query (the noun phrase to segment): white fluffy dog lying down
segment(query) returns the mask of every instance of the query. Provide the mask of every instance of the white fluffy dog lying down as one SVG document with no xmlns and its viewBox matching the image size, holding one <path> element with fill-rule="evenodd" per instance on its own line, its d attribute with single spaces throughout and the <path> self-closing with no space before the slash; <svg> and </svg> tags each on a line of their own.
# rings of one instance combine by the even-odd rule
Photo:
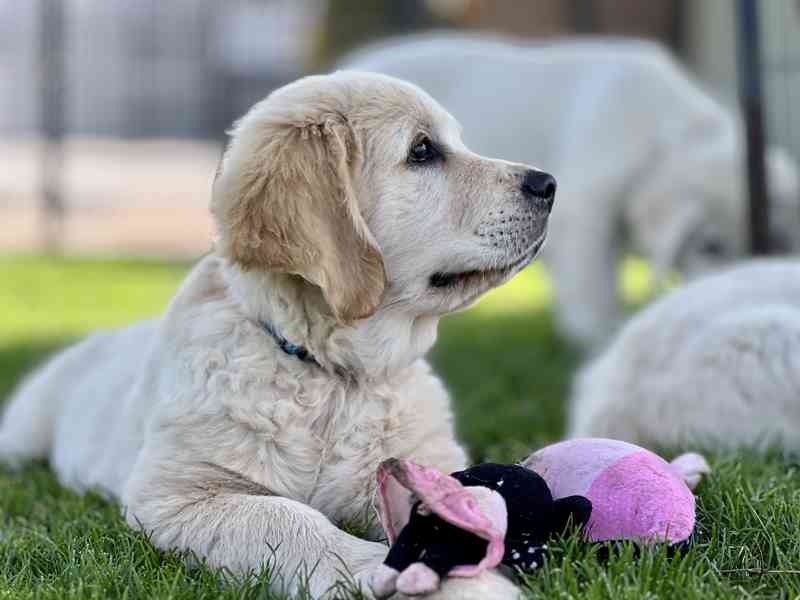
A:
<svg viewBox="0 0 800 600">
<path fill-rule="evenodd" d="M 499 38 L 450 34 L 430 34 L 368 47 L 344 59 L 343 66 L 397 76 L 418 84 L 447 107 L 464 126 L 466 141 L 479 152 L 534 164 L 557 175 L 560 183 L 558 208 L 553 214 L 551 238 L 544 253 L 555 281 L 557 314 L 563 331 L 586 346 L 603 341 L 616 326 L 618 315 L 617 267 L 621 251 L 632 248 L 652 261 L 660 273 L 671 269 L 693 277 L 741 257 L 746 249 L 746 201 L 740 121 L 707 95 L 687 75 L 664 48 L 647 42 L 610 40 L 560 42 L 526 46 Z M 796 166 L 781 150 L 771 149 L 767 157 L 778 245 L 794 247 L 800 236 L 800 206 Z"/>
<path fill-rule="evenodd" d="M 756 447 L 778 444 L 791 451 L 800 451 L 800 263 L 775 260 L 754 261 L 703 279 L 671 293 L 633 318 L 604 352 L 577 377 L 570 406 L 570 436 L 609 436 L 653 447 L 705 446 L 711 448 Z"/>
<path fill-rule="evenodd" d="M 470 152 L 462 143 L 458 123 L 418 87 L 387 77 L 356 72 L 304 78 L 273 93 L 237 123 L 214 182 L 211 205 L 219 234 L 216 250 L 195 267 L 161 318 L 119 331 L 98 333 L 62 353 L 27 381 L 13 398 L 0 428 L 0 458 L 7 462 L 46 457 L 64 485 L 80 491 L 95 486 L 122 500 L 130 525 L 145 527 L 160 548 L 191 549 L 211 565 L 240 573 L 272 563 L 280 570 L 275 583 L 292 592 L 306 584 L 313 598 L 323 597 L 347 569 L 362 583 L 386 557 L 386 545 L 353 537 L 335 526 L 343 520 L 368 525 L 378 463 L 389 457 L 407 458 L 449 472 L 466 467 L 466 454 L 455 439 L 448 394 L 422 357 L 434 345 L 439 317 L 468 306 L 487 290 L 508 280 L 531 261 L 544 241 L 555 190 L 553 177 L 524 165 L 486 158 Z M 492 570 L 474 579 L 448 579 L 432 598 L 460 600 L 514 598 L 516 586 Z M 371 536 L 382 537 L 373 522 Z"/>
</svg>

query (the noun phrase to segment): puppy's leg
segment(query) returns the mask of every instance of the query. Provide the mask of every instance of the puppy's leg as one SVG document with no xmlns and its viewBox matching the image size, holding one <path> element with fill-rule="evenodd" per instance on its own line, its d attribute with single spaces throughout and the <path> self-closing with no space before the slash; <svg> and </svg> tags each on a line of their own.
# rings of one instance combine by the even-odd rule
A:
<svg viewBox="0 0 800 600">
<path fill-rule="evenodd" d="M 324 598 L 335 583 L 352 575 L 366 592 L 368 576 L 384 559 L 388 549 L 384 544 L 361 540 L 337 528 L 320 512 L 297 501 L 272 495 L 260 485 L 221 468 L 203 464 L 178 467 L 170 463 L 168 468 L 145 469 L 139 465 L 126 490 L 127 520 L 132 527 L 140 527 L 150 534 L 154 544 L 163 549 L 190 550 L 212 567 L 223 567 L 240 574 L 271 568 L 275 587 L 289 593 L 307 590 L 312 598 Z"/>
<path fill-rule="evenodd" d="M 495 570 L 489 570 L 471 578 L 447 577 L 442 580 L 439 590 L 429 595 L 423 596 L 424 600 L 522 600 L 521 590 L 511 581 Z M 410 597 L 399 593 L 393 596 L 390 600 L 403 600 Z M 413 596 L 414 599 L 420 596 Z"/>
<path fill-rule="evenodd" d="M 0 428 L 0 461 L 11 466 L 16 466 L 29 460 L 45 458 L 51 451 L 57 418 L 62 413 L 65 400 L 76 387 L 85 383 L 87 373 L 91 372 L 111 335 L 107 333 L 96 334 L 61 352 L 25 380 L 9 401 Z"/>
<path fill-rule="evenodd" d="M 587 348 L 594 348 L 603 343 L 615 330 L 620 317 L 620 295 L 618 291 L 618 276 L 619 255 L 615 222 L 612 215 L 598 213 L 587 208 L 587 212 L 577 215 L 567 223 L 559 222 L 549 236 L 553 241 L 546 249 L 546 260 L 553 280 L 556 297 L 556 316 L 560 329 L 573 341 Z"/>
</svg>

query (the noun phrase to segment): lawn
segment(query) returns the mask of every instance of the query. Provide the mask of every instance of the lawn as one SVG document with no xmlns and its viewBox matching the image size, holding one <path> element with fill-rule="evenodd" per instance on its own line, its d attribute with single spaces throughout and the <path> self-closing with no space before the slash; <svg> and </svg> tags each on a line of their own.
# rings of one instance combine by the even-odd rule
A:
<svg viewBox="0 0 800 600">
<path fill-rule="evenodd" d="M 797 464 L 776 454 L 765 459 L 743 453 L 712 457 L 715 473 L 699 488 L 699 536 L 690 552 L 670 559 L 658 548 L 634 557 L 629 546 L 602 562 L 594 549 L 571 538 L 554 544 L 552 557 L 544 569 L 526 580 L 531 598 L 800 598 L 800 471 Z M 34 465 L 19 473 L 0 470 L 0 598 L 263 598 L 271 600 L 268 572 L 250 582 L 221 584 L 226 574 L 187 566 L 179 557 L 156 552 L 142 534 L 126 529 L 117 507 L 93 495 L 79 497 L 61 488 L 43 465 Z M 561 435 L 570 376 L 581 360 L 554 332 L 550 311 L 551 293 L 544 270 L 535 265 L 467 312 L 444 320 L 432 359 L 450 387 L 457 406 L 459 433 L 477 460 L 514 460 Z M 29 258 L 0 258 L 0 397 L 5 397 L 24 372 L 50 352 L 94 328 L 119 325 L 160 312 L 187 269 L 184 265 L 118 261 L 64 260 Z M 647 292 L 647 269 L 635 262 L 628 265 L 624 278 L 629 297 L 639 302 Z"/>
</svg>

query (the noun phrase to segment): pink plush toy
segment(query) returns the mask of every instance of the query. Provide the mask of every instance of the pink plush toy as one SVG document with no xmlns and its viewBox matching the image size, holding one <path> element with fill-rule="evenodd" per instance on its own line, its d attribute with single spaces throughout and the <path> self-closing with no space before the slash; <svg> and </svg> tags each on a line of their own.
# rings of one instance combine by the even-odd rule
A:
<svg viewBox="0 0 800 600">
<path fill-rule="evenodd" d="M 679 543 L 689 539 L 695 525 L 695 498 L 691 491 L 699 482 L 702 475 L 711 471 L 703 456 L 691 453 L 685 454 L 668 463 L 654 453 L 632 444 L 611 439 L 585 438 L 565 441 L 548 446 L 534 453 L 521 464 L 535 471 L 546 481 L 555 499 L 576 495 L 585 496 L 592 503 L 592 512 L 584 531 L 589 541 L 632 540 L 650 543 L 664 542 Z"/>
</svg>

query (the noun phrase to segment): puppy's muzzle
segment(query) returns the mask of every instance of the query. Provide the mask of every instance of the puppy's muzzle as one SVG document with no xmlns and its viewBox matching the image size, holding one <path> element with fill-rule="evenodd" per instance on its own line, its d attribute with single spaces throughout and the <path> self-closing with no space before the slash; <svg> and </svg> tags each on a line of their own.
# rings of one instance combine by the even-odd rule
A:
<svg viewBox="0 0 800 600">
<path fill-rule="evenodd" d="M 526 172 L 522 182 L 521 189 L 525 198 L 534 203 L 536 208 L 545 210 L 549 213 L 552 209 L 555 199 L 557 183 L 554 177 L 547 173 L 533 169 L 531 169 Z"/>
</svg>

